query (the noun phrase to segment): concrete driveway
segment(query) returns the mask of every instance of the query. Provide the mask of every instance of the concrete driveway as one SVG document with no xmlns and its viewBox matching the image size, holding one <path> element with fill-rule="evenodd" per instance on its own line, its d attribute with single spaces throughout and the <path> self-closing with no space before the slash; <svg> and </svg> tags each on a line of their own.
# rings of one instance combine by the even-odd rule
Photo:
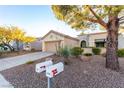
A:
<svg viewBox="0 0 124 93">
<path fill-rule="evenodd" d="M 29 61 L 32 61 L 37 60 L 41 58 L 47 57 L 52 55 L 55 53 L 43 52 L 34 52 L 36 53 L 32 53 L 19 56 L 7 58 L 0 59 L 0 71 L 2 71 L 10 68 L 24 64 Z M 4 77 L 4 75 L 3 77 L 0 73 L 0 88 L 13 88 L 13 87 Z"/>
<path fill-rule="evenodd" d="M 24 64 L 29 61 L 31 61 L 38 60 L 38 59 L 53 55 L 55 53 L 45 52 L 34 52 L 36 53 L 32 53 L 19 56 L 7 58 L 0 59 L 0 71 L 8 69 L 16 66 Z"/>
</svg>

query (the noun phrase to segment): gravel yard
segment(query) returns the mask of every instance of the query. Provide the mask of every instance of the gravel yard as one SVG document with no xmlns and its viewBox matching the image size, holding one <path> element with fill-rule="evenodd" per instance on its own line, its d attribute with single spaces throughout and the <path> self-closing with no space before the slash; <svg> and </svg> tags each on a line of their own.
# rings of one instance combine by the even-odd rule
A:
<svg viewBox="0 0 124 93">
<path fill-rule="evenodd" d="M 92 87 L 99 88 L 104 88 L 120 87 L 124 88 L 124 58 L 119 58 L 121 69 L 119 72 L 116 72 L 105 68 L 105 58 L 100 56 L 93 56 L 91 61 L 87 62 L 79 60 L 81 59 L 75 58 L 73 57 L 69 58 L 70 62 L 69 65 L 65 65 L 65 67 L 64 72 L 57 76 L 53 79 L 54 83 L 54 86 L 52 87 L 61 88 L 94 88 Z M 0 72 L 14 87 L 19 88 L 46 88 L 47 86 L 47 79 L 44 73 L 39 74 L 35 72 L 35 64 L 41 62 L 45 60 L 45 57 L 44 59 L 36 60 L 38 61 L 32 64 L 26 64 L 19 66 L 6 70 Z M 62 60 L 62 57 L 52 56 L 51 55 L 52 59 L 53 57 L 54 63 L 56 63 Z"/>
</svg>

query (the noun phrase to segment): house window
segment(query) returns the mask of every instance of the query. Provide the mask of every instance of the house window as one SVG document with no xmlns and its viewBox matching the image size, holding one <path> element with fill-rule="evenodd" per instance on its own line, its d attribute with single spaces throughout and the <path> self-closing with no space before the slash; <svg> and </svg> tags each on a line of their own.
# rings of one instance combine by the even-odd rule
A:
<svg viewBox="0 0 124 93">
<path fill-rule="evenodd" d="M 81 41 L 81 48 L 85 48 L 86 46 L 86 41 L 82 40 L 84 41 Z"/>
<path fill-rule="evenodd" d="M 98 47 L 105 47 L 106 41 L 105 39 L 95 39 L 95 46 Z"/>
</svg>

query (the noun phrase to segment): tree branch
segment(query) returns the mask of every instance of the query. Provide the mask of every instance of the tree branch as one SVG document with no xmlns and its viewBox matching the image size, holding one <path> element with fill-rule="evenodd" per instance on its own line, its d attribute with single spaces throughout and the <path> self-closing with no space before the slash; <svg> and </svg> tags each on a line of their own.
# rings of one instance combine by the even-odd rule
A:
<svg viewBox="0 0 124 93">
<path fill-rule="evenodd" d="M 96 18 L 99 24 L 100 24 L 104 27 L 107 28 L 107 24 L 96 14 L 90 6 L 88 6 L 88 7 L 91 12 Z"/>
<path fill-rule="evenodd" d="M 81 18 L 84 20 L 89 21 L 95 23 L 99 23 L 98 20 L 97 20 L 90 18 Z"/>
<path fill-rule="evenodd" d="M 81 19 L 82 20 L 83 20 L 95 23 L 99 23 L 99 21 L 92 18 L 84 17 L 82 17 L 82 15 L 76 11 L 73 11 L 74 13 L 79 15 Z"/>
</svg>

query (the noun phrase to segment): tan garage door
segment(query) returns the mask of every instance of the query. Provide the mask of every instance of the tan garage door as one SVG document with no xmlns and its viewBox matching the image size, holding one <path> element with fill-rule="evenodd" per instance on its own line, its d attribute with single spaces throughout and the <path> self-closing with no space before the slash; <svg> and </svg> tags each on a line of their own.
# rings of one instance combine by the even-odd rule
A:
<svg viewBox="0 0 124 93">
<path fill-rule="evenodd" d="M 52 42 L 47 42 L 45 43 L 45 47 L 46 51 L 52 52 L 56 52 L 56 51 L 60 46 L 60 41 L 50 41 Z"/>
</svg>

